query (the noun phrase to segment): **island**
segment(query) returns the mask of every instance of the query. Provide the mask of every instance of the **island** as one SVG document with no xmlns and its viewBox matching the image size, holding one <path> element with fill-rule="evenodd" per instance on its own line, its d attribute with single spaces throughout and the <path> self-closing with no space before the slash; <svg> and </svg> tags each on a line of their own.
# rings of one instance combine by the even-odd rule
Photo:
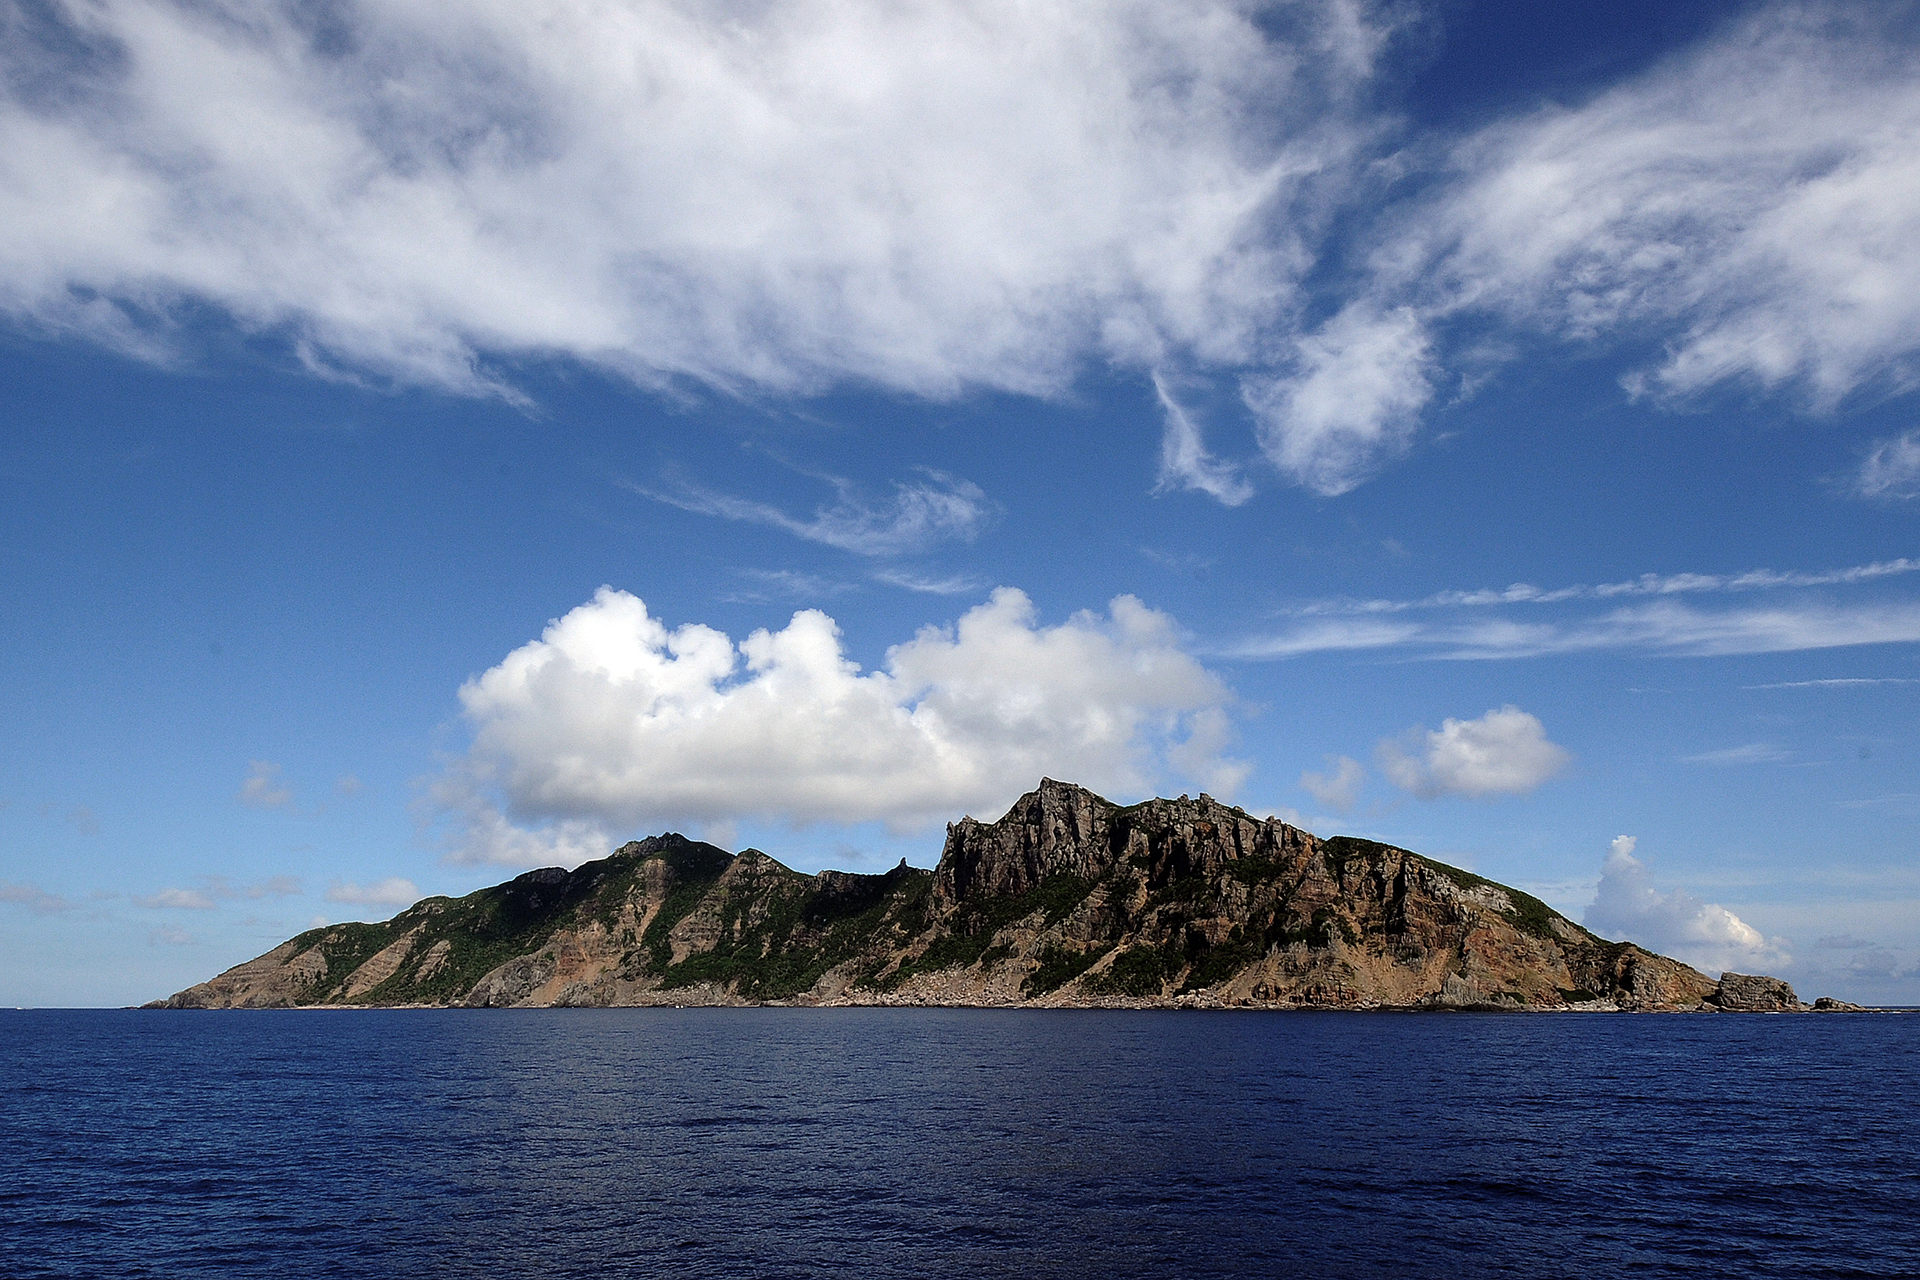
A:
<svg viewBox="0 0 1920 1280">
<path fill-rule="evenodd" d="M 459 898 L 428 897 L 381 923 L 343 923 L 316 928 L 150 1007 L 177 1009 L 339 1007 L 545 1007 L 742 1005 L 1789 1012 L 1809 1009 L 1781 979 L 1728 973 L 1717 979 L 1631 943 L 1604 940 L 1526 893 L 1392 845 L 1350 837 L 1321 838 L 1274 818 L 1261 819 L 1202 794 L 1121 806 L 1074 785 L 1045 779 L 996 822 L 953 822 L 934 871 L 901 864 L 884 874 L 798 873 L 754 848 L 736 854 L 671 833 L 636 841 L 573 869 L 543 868 Z"/>
</svg>

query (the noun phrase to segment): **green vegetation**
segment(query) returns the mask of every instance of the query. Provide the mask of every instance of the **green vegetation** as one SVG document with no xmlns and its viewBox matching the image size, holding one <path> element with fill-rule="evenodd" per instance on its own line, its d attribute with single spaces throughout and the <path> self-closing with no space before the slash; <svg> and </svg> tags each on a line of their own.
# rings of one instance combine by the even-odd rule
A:
<svg viewBox="0 0 1920 1280">
<path fill-rule="evenodd" d="M 827 971 L 915 932 L 924 915 L 932 874 L 907 868 L 884 876 L 860 877 L 838 892 L 791 892 L 772 900 L 760 921 L 749 924 L 745 915 L 753 903 L 734 900 L 723 907 L 721 936 L 712 951 L 694 954 L 662 971 L 663 984 L 669 988 L 704 982 L 733 986 L 739 995 L 749 999 L 786 999 L 811 989 Z"/>
<path fill-rule="evenodd" d="M 1088 988 L 1097 994 L 1145 997 L 1161 995 L 1167 982 L 1177 976 L 1185 965 L 1185 958 L 1179 946 L 1171 944 L 1165 947 L 1138 945 L 1121 952 L 1113 961 L 1106 971 L 1089 980 Z"/>
<path fill-rule="evenodd" d="M 1428 858 L 1416 856 L 1419 862 L 1441 874 L 1463 889 L 1490 887 L 1506 895 L 1513 904 L 1513 910 L 1505 913 L 1519 931 L 1551 941 L 1560 941 L 1550 923 L 1561 916 L 1542 901 L 1521 891 L 1467 871 Z"/>
<path fill-rule="evenodd" d="M 1081 951 L 1050 944 L 1040 952 L 1037 969 L 1028 976 L 1023 985 L 1024 992 L 1031 996 L 1043 995 L 1055 990 L 1078 977 L 1112 949 L 1110 945 Z"/>
<path fill-rule="evenodd" d="M 307 991 L 308 996 L 334 998 L 352 972 L 400 935 L 387 924 L 351 922 L 311 931 L 301 937 L 319 944 L 327 962 L 327 973 Z"/>
<path fill-rule="evenodd" d="M 731 857 L 716 849 L 707 854 L 711 846 L 697 846 L 687 850 L 677 850 L 666 856 L 669 868 L 675 873 L 675 882 L 642 936 L 642 944 L 648 951 L 657 970 L 666 970 L 671 962 L 672 946 L 668 935 L 699 904 L 731 862 Z"/>
<path fill-rule="evenodd" d="M 1299 943 L 1317 949 L 1330 947 L 1336 930 L 1348 945 L 1358 945 L 1359 936 L 1350 923 L 1330 906 L 1322 905 L 1315 908 L 1307 921 L 1302 925 L 1293 914 L 1277 915 L 1266 931 L 1264 940 L 1267 946 L 1284 948 Z"/>
<path fill-rule="evenodd" d="M 1192 966 L 1180 989 L 1185 992 L 1201 990 L 1215 985 L 1236 975 L 1261 956 L 1260 949 L 1243 941 L 1240 928 L 1236 926 L 1232 937 L 1226 944 L 1207 947 L 1193 958 Z"/>
<path fill-rule="evenodd" d="M 1063 874 L 1052 876 L 1023 893 L 963 904 L 950 920 L 947 933 L 935 941 L 920 955 L 874 983 L 880 990 L 893 990 L 916 974 L 970 966 L 982 960 L 997 933 L 1006 926 L 1039 912 L 1049 925 L 1065 918 L 1084 901 L 1094 884 L 1082 877 Z"/>
</svg>

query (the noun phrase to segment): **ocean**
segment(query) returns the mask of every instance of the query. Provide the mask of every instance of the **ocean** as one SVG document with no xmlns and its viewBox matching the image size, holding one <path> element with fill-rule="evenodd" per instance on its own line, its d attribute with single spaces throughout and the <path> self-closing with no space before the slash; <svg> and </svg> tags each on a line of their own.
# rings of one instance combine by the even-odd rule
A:
<svg viewBox="0 0 1920 1280">
<path fill-rule="evenodd" d="M 1920 1266 L 1920 1015 L 1529 1015 L 929 1010 L 645 1010 L 244 1012 L 20 1011 L 0 1015 L 0 1277 L 921 1277 L 1915 1276 Z"/>
</svg>

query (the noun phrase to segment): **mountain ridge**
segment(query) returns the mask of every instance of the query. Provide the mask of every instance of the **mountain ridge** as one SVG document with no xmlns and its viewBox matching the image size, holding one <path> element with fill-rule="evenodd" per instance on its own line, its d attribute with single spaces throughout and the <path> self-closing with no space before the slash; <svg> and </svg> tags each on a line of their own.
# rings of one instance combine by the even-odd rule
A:
<svg viewBox="0 0 1920 1280">
<path fill-rule="evenodd" d="M 321 926 L 149 1007 L 221 1008 L 382 1006 L 511 1007 L 764 1004 L 1407 1009 L 1804 1010 L 1788 984 L 1769 977 L 1729 974 L 1719 980 L 1629 943 L 1603 940 L 1527 893 L 1394 846 L 1352 837 L 1324 838 L 1199 795 L 1120 806 L 1075 785 L 1045 779 L 996 821 L 950 823 L 941 859 L 931 872 L 902 863 L 886 873 L 796 872 L 755 848 L 734 854 L 671 832 L 631 843 L 574 869 L 542 868 L 458 898 L 426 898 L 384 922 Z"/>
</svg>

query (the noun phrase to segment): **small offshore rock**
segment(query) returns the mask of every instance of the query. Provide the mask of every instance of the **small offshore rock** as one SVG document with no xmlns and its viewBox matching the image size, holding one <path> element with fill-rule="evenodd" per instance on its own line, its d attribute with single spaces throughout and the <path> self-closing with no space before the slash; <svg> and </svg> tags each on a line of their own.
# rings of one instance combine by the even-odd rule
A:
<svg viewBox="0 0 1920 1280">
<path fill-rule="evenodd" d="M 1798 999 L 1791 986 L 1784 980 L 1767 976 L 1739 974 L 1727 972 L 1722 974 L 1716 991 L 1708 1000 L 1722 1010 L 1734 1012 L 1771 1012 L 1798 1011 L 1807 1008 Z"/>
</svg>

